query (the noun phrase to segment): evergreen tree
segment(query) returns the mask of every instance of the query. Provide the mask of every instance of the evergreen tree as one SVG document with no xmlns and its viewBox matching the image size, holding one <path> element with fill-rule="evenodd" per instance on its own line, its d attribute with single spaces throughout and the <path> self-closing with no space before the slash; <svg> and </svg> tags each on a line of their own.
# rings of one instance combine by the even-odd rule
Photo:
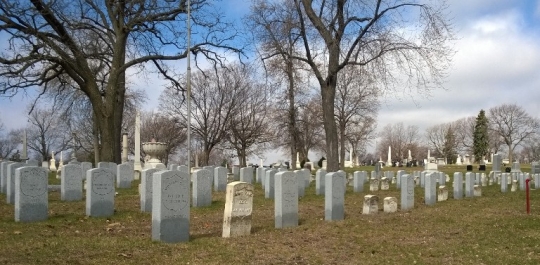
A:
<svg viewBox="0 0 540 265">
<path fill-rule="evenodd" d="M 473 152 L 476 161 L 480 161 L 488 152 L 489 145 L 488 128 L 488 119 L 486 118 L 484 110 L 481 110 L 477 117 L 473 133 Z"/>
<path fill-rule="evenodd" d="M 443 153 L 447 163 L 450 164 L 454 164 L 457 158 L 456 151 L 456 145 L 457 143 L 454 131 L 452 127 L 453 126 L 448 126 L 448 127 L 445 134 L 445 139 L 443 149 Z"/>
</svg>

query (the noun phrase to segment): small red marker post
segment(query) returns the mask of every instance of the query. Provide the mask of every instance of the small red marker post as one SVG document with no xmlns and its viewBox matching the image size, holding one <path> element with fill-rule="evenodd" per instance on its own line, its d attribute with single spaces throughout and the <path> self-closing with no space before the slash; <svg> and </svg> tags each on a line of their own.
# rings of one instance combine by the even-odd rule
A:
<svg viewBox="0 0 540 265">
<path fill-rule="evenodd" d="M 526 179 L 526 208 L 527 214 L 530 214 L 530 204 L 529 189 L 529 185 L 530 179 Z"/>
</svg>

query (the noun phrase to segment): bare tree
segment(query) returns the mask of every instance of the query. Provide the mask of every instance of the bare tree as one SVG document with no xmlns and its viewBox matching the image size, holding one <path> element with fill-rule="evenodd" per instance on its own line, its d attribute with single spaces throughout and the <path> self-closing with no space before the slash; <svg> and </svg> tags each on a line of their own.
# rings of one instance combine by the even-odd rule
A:
<svg viewBox="0 0 540 265">
<path fill-rule="evenodd" d="M 375 139 L 376 135 L 375 133 L 377 124 L 375 118 L 370 116 L 365 116 L 367 117 L 362 117 L 361 122 L 356 122 L 351 125 L 353 126 L 348 126 L 346 132 L 346 137 L 350 145 L 352 150 L 348 150 L 352 153 L 353 165 L 360 166 L 355 162 L 357 161 L 359 162 L 361 157 L 361 153 L 367 153 L 367 147 L 372 140 Z"/>
<path fill-rule="evenodd" d="M 540 121 L 536 118 L 532 117 L 524 110 L 516 104 L 504 104 L 499 106 L 494 107 L 489 110 L 489 114 L 490 130 L 493 130 L 497 136 L 501 138 L 504 143 L 508 148 L 509 161 L 513 163 L 513 154 L 516 147 L 520 145 L 526 140 L 537 134 L 540 127 Z"/>
<path fill-rule="evenodd" d="M 228 125 L 242 99 L 242 94 L 247 84 L 243 79 L 245 77 L 240 73 L 243 66 L 239 65 L 197 73 L 192 76 L 192 131 L 197 141 L 199 141 L 202 149 L 202 157 L 199 161 L 203 165 L 208 165 L 210 156 L 213 149 L 220 144 L 223 144 L 227 136 L 226 131 Z M 182 123 L 187 125 L 187 105 L 182 95 L 177 93 L 173 90 L 165 90 L 160 97 L 160 107 L 166 115 L 179 118 Z"/>
<path fill-rule="evenodd" d="M 292 165 L 296 165 L 297 154 L 299 151 L 301 160 L 306 160 L 307 154 L 302 146 L 299 146 L 302 142 L 300 130 L 298 109 L 297 94 L 299 92 L 302 76 L 300 72 L 300 62 L 292 57 L 299 52 L 300 37 L 299 32 L 298 15 L 294 9 L 294 3 L 290 1 L 280 2 L 272 2 L 261 0 L 254 0 L 251 8 L 251 12 L 246 20 L 248 24 L 253 30 L 251 31 L 257 41 L 261 43 L 259 51 L 261 53 L 261 57 L 267 68 L 269 75 L 278 79 L 282 79 L 286 86 L 285 91 L 287 107 L 283 109 L 286 117 L 287 133 L 285 138 L 280 141 L 283 146 L 289 149 Z M 282 126 L 278 126 L 282 135 Z"/>
<path fill-rule="evenodd" d="M 72 147 L 72 139 L 73 139 L 66 121 L 66 117 L 58 110 L 52 107 L 50 108 L 46 108 L 36 107 L 30 114 L 28 118 L 28 125 L 27 129 L 28 141 L 27 140 L 28 149 L 35 151 L 42 161 L 48 161 L 51 157 L 51 152 L 60 153 L 61 151 L 65 151 Z"/>
<path fill-rule="evenodd" d="M 450 164 L 454 163 L 459 146 L 456 134 L 456 129 L 453 125 L 453 123 L 445 123 L 432 126 L 426 129 L 426 136 L 430 150 L 433 150 L 438 157 L 445 158 L 446 162 Z"/>
<path fill-rule="evenodd" d="M 334 114 L 334 106 L 338 77 L 338 73 L 348 65 L 360 65 L 368 67 L 369 71 L 373 72 L 384 88 L 393 90 L 401 76 L 407 79 L 399 81 L 399 87 L 406 86 L 410 88 L 430 90 L 434 85 L 439 85 L 447 67 L 452 50 L 447 44 L 452 35 L 451 29 L 443 16 L 443 7 L 438 7 L 412 0 L 394 1 L 377 0 L 370 3 L 344 0 L 328 1 L 294 0 L 298 21 L 302 52 L 291 57 L 307 64 L 316 78 L 321 90 L 324 127 L 326 140 L 329 171 L 338 171 L 338 132 Z M 403 27 L 409 27 L 415 31 L 402 31 Z M 283 0 L 277 2 L 283 6 L 287 1 Z M 395 71 L 404 71 L 404 76 Z"/>
<path fill-rule="evenodd" d="M 456 138 L 457 152 L 467 152 L 472 153 L 473 147 L 473 134 L 474 128 L 476 121 L 476 116 L 470 116 L 468 117 L 459 119 L 451 123 L 451 124 L 454 129 L 455 134 Z"/>
<path fill-rule="evenodd" d="M 10 53 L 0 54 L 0 76 L 8 81 L 0 83 L 0 93 L 12 93 L 36 86 L 44 93 L 53 85 L 65 85 L 65 89 L 78 89 L 87 97 L 91 104 L 100 145 L 99 156 L 102 161 L 120 161 L 120 143 L 126 91 L 126 70 L 137 66 L 140 71 L 148 70 L 157 72 L 179 90 L 184 90 L 176 78 L 174 68 L 169 67 L 166 62 L 185 58 L 190 50 L 195 56 L 202 55 L 216 62 L 221 62 L 225 58 L 210 49 L 214 48 L 231 51 L 239 51 L 228 45 L 236 34 L 233 27 L 221 21 L 222 16 L 211 13 L 210 1 L 202 0 L 191 0 L 191 6 L 193 17 L 192 22 L 197 33 L 189 50 L 180 40 L 186 37 L 185 16 L 187 10 L 186 1 L 100 1 L 94 0 L 69 2 L 36 0 L 25 2 L 14 0 L 2 0 L 0 4 L 0 32 L 8 36 L 8 40 Z"/>
<path fill-rule="evenodd" d="M 322 118 L 322 110 L 320 104 L 320 96 L 316 95 L 308 98 L 306 102 L 301 104 L 298 106 L 297 137 L 298 141 L 296 145 L 298 149 L 300 161 L 308 162 L 308 153 L 313 150 L 325 152 L 324 137 Z"/>
<path fill-rule="evenodd" d="M 364 70 L 357 66 L 346 66 L 338 75 L 338 80 L 336 90 L 335 106 L 334 111 L 339 133 L 340 153 L 341 169 L 344 169 L 345 154 L 346 148 L 345 144 L 347 142 L 347 129 L 350 127 L 363 127 L 367 129 L 366 133 L 371 133 L 373 122 L 377 114 L 379 104 L 378 99 L 379 93 L 369 75 Z M 356 130 L 356 133 L 362 132 L 364 130 Z M 369 134 L 364 137 L 367 139 Z M 348 152 L 354 152 L 352 149 Z M 364 126 L 365 121 L 367 124 Z"/>
<path fill-rule="evenodd" d="M 383 154 L 387 154 L 386 153 L 390 145 L 392 152 L 392 156 L 389 160 L 396 160 L 400 161 L 408 156 L 408 150 L 411 150 L 411 153 L 415 153 L 417 155 L 414 158 L 418 159 L 422 153 L 418 148 L 420 145 L 420 138 L 417 126 L 412 125 L 404 126 L 402 122 L 394 124 L 387 124 L 382 130 L 379 135 L 380 139 L 377 148 L 378 153 L 384 158 Z"/>
<path fill-rule="evenodd" d="M 21 138 L 23 130 L 21 129 L 13 129 L 8 132 L 4 131 L 2 122 L 0 124 L 0 159 L 9 159 L 12 155 L 16 153 L 18 147 L 21 142 Z"/>
</svg>

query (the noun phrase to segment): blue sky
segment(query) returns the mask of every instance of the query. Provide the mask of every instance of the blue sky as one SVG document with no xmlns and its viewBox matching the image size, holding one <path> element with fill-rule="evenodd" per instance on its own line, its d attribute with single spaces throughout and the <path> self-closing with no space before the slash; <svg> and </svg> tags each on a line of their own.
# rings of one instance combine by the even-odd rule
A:
<svg viewBox="0 0 540 265">
<path fill-rule="evenodd" d="M 540 118 L 540 0 L 517 1 L 511 0 L 448 0 L 449 10 L 458 40 L 453 44 L 457 52 L 454 58 L 453 65 L 444 84 L 445 89 L 433 90 L 430 95 L 409 94 L 388 95 L 383 98 L 382 107 L 378 116 L 378 129 L 390 123 L 402 122 L 406 125 L 418 125 L 422 133 L 429 126 L 452 121 L 469 116 L 476 116 L 481 109 L 485 110 L 504 103 L 515 103 L 521 106 L 534 116 Z M 8 129 L 22 127 L 26 123 L 25 113 L 26 105 L 23 97 L 18 96 L 11 100 L 0 97 L 0 119 Z M 144 109 L 155 109 L 163 83 L 153 78 L 133 76 L 132 81 L 135 87 L 146 89 L 149 99 Z M 229 16 L 238 18 L 249 10 L 249 1 L 239 0 L 223 0 L 221 4 Z M 267 154 L 266 158 L 270 160 L 278 159 L 278 155 Z M 252 162 L 258 162 L 260 158 L 252 158 Z M 315 154 L 311 156 L 312 160 L 318 158 Z M 185 63 L 181 62 L 179 67 L 184 67 Z"/>
</svg>

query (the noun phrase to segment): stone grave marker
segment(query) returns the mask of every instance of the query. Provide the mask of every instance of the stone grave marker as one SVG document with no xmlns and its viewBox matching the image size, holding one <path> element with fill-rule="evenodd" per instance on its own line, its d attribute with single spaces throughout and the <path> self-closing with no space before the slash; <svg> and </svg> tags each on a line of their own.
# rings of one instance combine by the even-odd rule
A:
<svg viewBox="0 0 540 265">
<path fill-rule="evenodd" d="M 194 175 L 193 189 L 192 196 L 193 194 L 192 201 L 193 207 L 204 207 L 212 205 L 212 182 L 211 171 L 206 169 L 202 169 L 193 173 Z"/>
<path fill-rule="evenodd" d="M 109 164 L 110 163 L 106 162 L 100 161 L 102 162 L 98 162 L 97 167 L 98 168 L 109 168 Z"/>
<path fill-rule="evenodd" d="M 488 182 L 487 178 L 485 173 L 480 173 L 480 180 L 481 186 L 487 186 Z"/>
<path fill-rule="evenodd" d="M 140 193 L 140 200 L 141 212 L 152 212 L 153 198 L 153 177 L 154 173 L 158 172 L 159 170 L 155 168 L 148 168 L 141 171 L 141 181 L 139 193 Z M 189 175 L 188 173 L 180 171 L 181 172 Z"/>
<path fill-rule="evenodd" d="M 79 201 L 83 199 L 83 191 L 82 170 L 81 166 L 74 164 L 68 164 L 63 166 L 61 173 L 61 201 Z"/>
<path fill-rule="evenodd" d="M 303 173 L 299 170 L 295 170 L 294 172 L 295 178 L 298 180 L 295 182 L 297 185 L 297 194 L 299 198 L 304 197 L 305 189 L 305 185 Z M 280 173 L 279 171 L 278 173 Z"/>
<path fill-rule="evenodd" d="M 363 209 L 362 214 L 377 214 L 378 212 L 378 196 L 374 195 L 365 195 L 364 198 Z"/>
<path fill-rule="evenodd" d="M 14 201 L 15 209 L 15 222 L 33 222 L 45 220 L 48 218 L 48 170 L 42 167 L 28 166 L 17 168 L 15 172 L 15 197 Z"/>
<path fill-rule="evenodd" d="M 475 173 L 469 172 L 468 171 L 465 175 L 465 197 L 473 197 L 474 195 L 475 176 Z"/>
<path fill-rule="evenodd" d="M 83 181 L 86 180 L 86 172 L 91 169 L 92 169 L 92 163 L 88 162 L 81 162 L 81 167 L 82 173 L 81 171 L 82 175 L 82 179 Z"/>
<path fill-rule="evenodd" d="M 438 179 L 438 183 L 441 185 L 445 185 L 446 183 L 446 174 L 443 172 L 438 172 L 439 174 Z"/>
<path fill-rule="evenodd" d="M 110 169 L 102 168 L 95 168 L 97 169 L 92 169 L 87 172 L 87 182 L 88 186 L 86 192 L 86 215 L 94 217 L 105 217 L 112 216 L 114 213 L 115 180 L 115 174 Z"/>
<path fill-rule="evenodd" d="M 278 228 L 294 227 L 298 226 L 298 198 L 299 198 L 297 186 L 303 186 L 297 182 L 302 181 L 293 173 L 288 171 L 286 172 L 278 172 L 275 176 L 275 227 Z"/>
<path fill-rule="evenodd" d="M 6 203 L 10 204 L 14 204 L 15 198 L 15 173 L 16 169 L 22 167 L 26 166 L 26 164 L 24 163 L 14 162 L 16 163 L 11 163 L 7 165 L 6 186 Z"/>
<path fill-rule="evenodd" d="M 504 192 L 508 192 L 508 173 L 502 173 L 501 178 L 501 192 L 506 193 Z"/>
<path fill-rule="evenodd" d="M 179 164 L 171 163 L 167 165 L 167 169 L 170 170 L 178 170 L 178 165 Z"/>
<path fill-rule="evenodd" d="M 189 170 L 188 166 L 184 165 L 181 165 L 177 167 L 177 170 L 188 174 L 189 175 L 191 174 Z"/>
<path fill-rule="evenodd" d="M 383 190 L 389 190 L 390 182 L 389 184 L 389 179 L 387 177 L 383 177 L 382 179 L 381 177 L 381 185 L 380 189 Z"/>
<path fill-rule="evenodd" d="M 414 190 L 415 186 L 414 177 L 413 175 L 406 174 L 401 176 L 401 210 L 404 211 L 412 209 L 414 206 Z"/>
<path fill-rule="evenodd" d="M 232 237 L 245 236 L 251 234 L 251 226 L 253 202 L 253 188 L 252 184 L 236 181 L 238 182 L 232 182 L 227 185 L 226 198 L 223 225 L 223 237 Z M 275 177 L 272 174 L 272 179 Z M 294 186 L 295 190 L 296 186 Z"/>
<path fill-rule="evenodd" d="M 353 183 L 353 191 L 356 192 L 363 192 L 364 188 L 364 185 L 367 173 L 366 171 L 356 171 L 354 172 Z"/>
<path fill-rule="evenodd" d="M 240 167 L 236 166 L 232 166 L 232 173 L 234 176 L 234 180 L 237 181 L 240 179 Z"/>
<path fill-rule="evenodd" d="M 426 171 L 422 171 L 421 173 L 420 171 L 420 186 L 423 188 L 425 188 L 425 177 L 427 173 Z"/>
<path fill-rule="evenodd" d="M 274 184 L 275 186 L 275 178 L 276 170 L 274 169 L 272 169 L 266 172 L 265 183 L 265 198 L 270 199 L 274 199 L 275 191 Z"/>
<path fill-rule="evenodd" d="M 117 188 L 128 189 L 126 188 L 131 188 L 131 184 L 133 180 L 134 173 L 132 168 L 130 164 L 126 163 L 122 163 L 115 168 L 117 168 L 117 172 L 116 177 Z"/>
<path fill-rule="evenodd" d="M 538 162 L 533 162 L 531 165 L 531 173 L 532 175 L 539 174 L 540 172 L 540 163 Z"/>
<path fill-rule="evenodd" d="M 383 209 L 385 213 L 393 213 L 397 212 L 397 199 L 394 197 L 385 197 L 383 201 Z"/>
<path fill-rule="evenodd" d="M 218 192 L 222 191 L 226 191 L 227 179 L 227 169 L 224 167 L 219 167 L 221 166 L 214 168 L 214 182 L 213 180 L 214 186 L 214 191 L 218 191 Z"/>
<path fill-rule="evenodd" d="M 482 187 L 479 185 L 474 185 L 473 190 L 474 190 L 473 193 L 474 197 L 480 197 L 482 193 Z"/>
<path fill-rule="evenodd" d="M 512 180 L 511 192 L 516 192 L 518 187 L 518 181 L 516 180 Z"/>
<path fill-rule="evenodd" d="M 370 175 L 370 179 L 378 179 L 378 176 L 376 171 L 371 171 Z"/>
<path fill-rule="evenodd" d="M 0 190 L 2 194 L 6 194 L 7 192 L 7 179 L 8 181 L 7 174 L 7 165 L 8 165 L 14 162 L 8 161 L 2 161 L 0 164 Z"/>
<path fill-rule="evenodd" d="M 256 174 L 255 179 L 256 183 L 262 183 L 263 181 L 262 182 L 263 177 L 262 177 L 265 173 L 265 169 L 261 166 L 260 166 L 256 168 L 255 173 Z"/>
<path fill-rule="evenodd" d="M 463 197 L 463 176 L 461 172 L 455 172 L 453 176 L 453 183 L 454 199 L 462 199 Z"/>
<path fill-rule="evenodd" d="M 344 210 L 345 188 L 345 176 L 337 172 L 326 173 L 325 180 L 325 220 L 328 221 L 336 220 L 340 220 L 344 219 Z"/>
<path fill-rule="evenodd" d="M 438 192 L 438 201 L 444 201 L 448 200 L 448 190 L 446 186 L 444 185 L 440 186 L 439 185 Z"/>
<path fill-rule="evenodd" d="M 308 188 L 310 186 L 311 178 L 311 171 L 309 169 L 305 168 L 304 168 L 300 170 L 300 175 L 302 176 L 304 183 L 305 188 Z"/>
<path fill-rule="evenodd" d="M 520 166 L 519 162 L 513 162 L 512 165 L 511 171 L 512 173 L 515 172 L 521 172 Z"/>
<path fill-rule="evenodd" d="M 425 187 L 424 185 L 425 193 L 425 204 L 430 206 L 435 205 L 436 201 L 436 187 L 438 175 L 436 172 L 432 172 L 434 173 L 426 173 L 425 176 Z"/>
<path fill-rule="evenodd" d="M 190 213 L 190 174 L 185 172 L 168 170 L 166 171 L 159 171 L 153 174 L 152 181 L 152 236 L 152 241 L 160 241 L 168 243 L 186 242 L 189 241 Z"/>
<path fill-rule="evenodd" d="M 370 191 L 373 192 L 378 191 L 379 189 L 379 180 L 377 179 L 370 179 Z"/>
<path fill-rule="evenodd" d="M 493 156 L 492 167 L 492 171 L 495 172 L 501 172 L 502 160 L 502 158 L 500 154 L 494 154 Z"/>
<path fill-rule="evenodd" d="M 325 175 L 327 174 L 326 170 L 322 169 L 318 169 L 316 172 L 316 195 L 324 195 L 325 189 Z"/>
<path fill-rule="evenodd" d="M 35 160 L 27 160 L 26 163 L 28 166 L 35 166 L 35 167 L 39 166 L 39 161 Z"/>
<path fill-rule="evenodd" d="M 245 167 L 240 169 L 240 180 L 241 182 L 245 182 L 251 184 L 253 183 L 253 168 L 251 167 Z"/>
<path fill-rule="evenodd" d="M 397 171 L 397 179 L 396 186 L 397 184 L 397 189 L 401 189 L 401 176 L 405 175 L 406 173 L 406 171 L 404 170 L 401 170 Z"/>
<path fill-rule="evenodd" d="M 524 191 L 526 186 L 526 181 L 525 183 L 526 178 L 525 174 L 522 172 L 520 173 L 518 173 L 519 189 L 522 191 Z"/>
</svg>

